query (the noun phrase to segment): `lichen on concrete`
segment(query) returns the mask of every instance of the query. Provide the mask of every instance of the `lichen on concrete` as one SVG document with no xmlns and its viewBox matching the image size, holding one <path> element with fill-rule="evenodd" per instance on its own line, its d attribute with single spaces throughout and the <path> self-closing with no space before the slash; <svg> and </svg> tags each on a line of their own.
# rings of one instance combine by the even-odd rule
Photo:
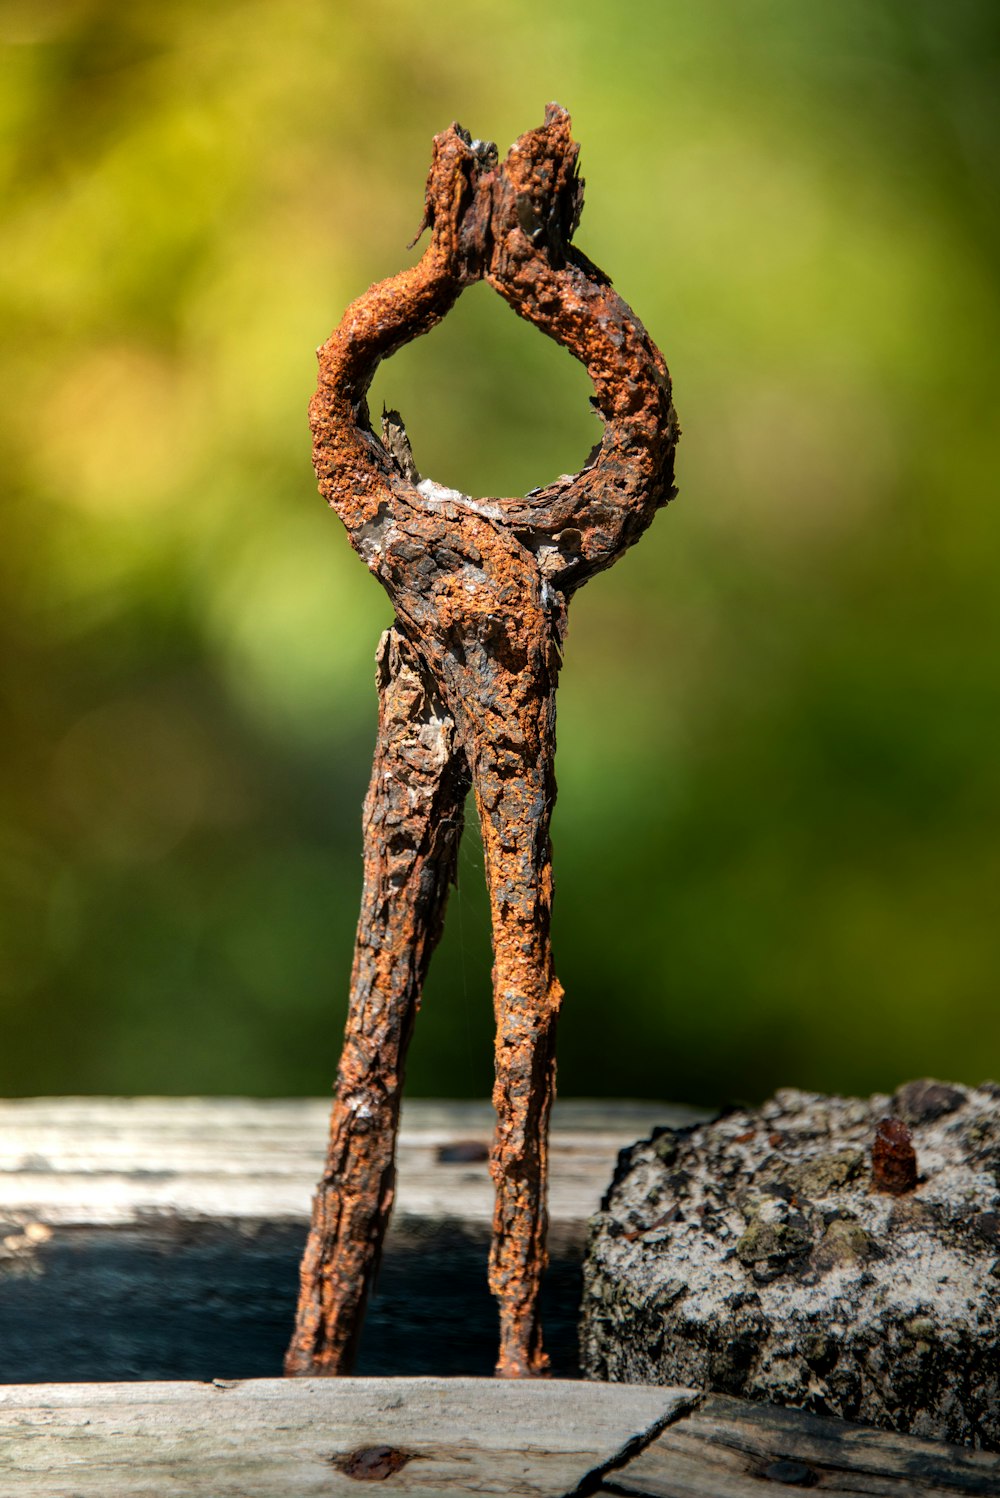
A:
<svg viewBox="0 0 1000 1498">
<path fill-rule="evenodd" d="M 661 1131 L 626 1152 L 592 1229 L 586 1264 L 581 1330 L 581 1358 L 588 1377 L 704 1387 L 989 1449 L 1000 1449 L 1000 1090 L 991 1082 L 974 1089 L 921 1080 L 889 1096 L 849 1099 L 785 1090 L 758 1109 L 738 1109 L 691 1129 Z M 870 1155 L 879 1125 L 888 1116 L 909 1127 L 917 1159 L 917 1185 L 901 1195 L 874 1188 Z"/>
</svg>

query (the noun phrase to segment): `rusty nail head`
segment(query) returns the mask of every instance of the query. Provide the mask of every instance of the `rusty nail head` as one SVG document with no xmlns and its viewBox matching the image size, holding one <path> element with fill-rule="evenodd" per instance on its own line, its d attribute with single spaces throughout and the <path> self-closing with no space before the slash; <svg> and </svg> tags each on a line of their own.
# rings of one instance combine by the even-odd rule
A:
<svg viewBox="0 0 1000 1498">
<path fill-rule="evenodd" d="M 358 1449 L 345 1455 L 332 1458 L 332 1464 L 345 1475 L 356 1480 L 383 1480 L 401 1470 L 412 1458 L 413 1454 L 388 1445 L 376 1445 Z"/>
</svg>

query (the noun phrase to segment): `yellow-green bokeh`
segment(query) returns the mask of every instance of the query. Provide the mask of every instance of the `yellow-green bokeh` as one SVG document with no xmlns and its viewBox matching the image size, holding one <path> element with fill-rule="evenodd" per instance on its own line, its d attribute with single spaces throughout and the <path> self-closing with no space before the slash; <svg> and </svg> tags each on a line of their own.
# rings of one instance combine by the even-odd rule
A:
<svg viewBox="0 0 1000 1498">
<path fill-rule="evenodd" d="M 589 193 L 578 241 L 610 274 L 668 355 L 684 430 L 677 500 L 628 556 L 575 600 L 560 705 L 556 956 L 567 994 L 559 1046 L 563 1092 L 755 1099 L 780 1083 L 860 1091 L 930 1072 L 969 1082 L 1000 1072 L 1000 672 L 1000 435 L 996 386 L 1000 304 L 1000 20 L 987 0 L 731 0 L 447 6 L 410 0 L 134 0 L 0 0 L 0 241 L 2 546 L 0 550 L 0 1091 L 324 1091 L 335 1069 L 359 890 L 360 813 L 374 733 L 373 652 L 389 606 L 315 493 L 305 416 L 317 345 L 366 283 L 410 263 L 431 136 L 455 118 L 505 148 L 555 97 L 572 111 Z M 478 286 L 439 329 L 380 370 L 374 395 L 402 408 L 422 471 L 473 493 L 517 492 L 579 465 L 597 435 L 583 371 Z M 471 835 L 415 1042 L 409 1081 L 416 1093 L 481 1094 L 490 1086 L 489 954 L 480 857 Z"/>
</svg>

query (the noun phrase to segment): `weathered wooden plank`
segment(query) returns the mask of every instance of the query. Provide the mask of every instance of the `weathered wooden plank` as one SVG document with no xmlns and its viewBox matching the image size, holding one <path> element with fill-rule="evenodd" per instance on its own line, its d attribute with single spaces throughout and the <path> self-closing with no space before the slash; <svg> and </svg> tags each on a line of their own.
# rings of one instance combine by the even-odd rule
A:
<svg viewBox="0 0 1000 1498">
<path fill-rule="evenodd" d="M 55 1098 L 0 1101 L 0 1220 L 15 1224 L 34 1220 L 53 1226 L 119 1226 L 147 1223 L 151 1217 L 279 1222 L 306 1222 L 323 1159 L 330 1103 L 324 1100 Z M 404 1105 L 399 1146 L 396 1218 L 447 1219 L 489 1225 L 495 1200 L 485 1158 L 455 1159 L 450 1150 L 458 1141 L 488 1147 L 494 1115 L 488 1104 L 416 1101 Z M 585 1222 L 596 1208 L 620 1150 L 658 1124 L 681 1124 L 706 1116 L 697 1110 L 656 1103 L 610 1103 L 569 1100 L 555 1103 L 551 1150 L 550 1219 L 554 1225 Z"/>
<path fill-rule="evenodd" d="M 597 1491 L 620 1498 L 759 1498 L 764 1484 L 815 1489 L 836 1498 L 991 1498 L 1000 1493 L 1000 1458 L 824 1418 L 712 1396 L 699 1405 L 693 1391 L 564 1381 L 519 1382 L 427 1378 L 8 1386 L 0 1391 L 0 1454 L 5 1498 L 145 1498 L 179 1493 L 188 1498 L 302 1498 L 353 1493 L 359 1467 L 400 1493 L 558 1495 Z"/>
<path fill-rule="evenodd" d="M 0 1102 L 0 1381 L 245 1378 L 277 1375 L 289 1337 L 310 1199 L 322 1166 L 329 1104 L 320 1100 L 62 1098 Z M 496 1311 L 485 1278 L 493 1195 L 485 1156 L 494 1118 L 489 1104 L 416 1102 L 404 1106 L 397 1206 L 365 1328 L 357 1372 L 376 1375 L 489 1374 L 496 1356 Z M 546 1341 L 557 1375 L 576 1374 L 580 1265 L 587 1221 L 608 1184 L 618 1151 L 658 1123 L 692 1115 L 665 1104 L 558 1102 L 552 1140 L 551 1267 L 542 1288 Z"/>
<path fill-rule="evenodd" d="M 0 1390 L 0 1457 L 3 1498 L 156 1498 L 167 1494 L 193 1498 L 328 1498 L 357 1493 L 357 1479 L 344 1470 L 353 1452 L 375 1453 L 354 1463 L 382 1473 L 386 1491 L 404 1494 L 501 1494 L 540 1497 L 568 1494 L 691 1404 L 689 1391 L 553 1381 L 528 1382 L 467 1379 L 274 1379 L 218 1385 L 162 1383 L 20 1386 Z"/>
<path fill-rule="evenodd" d="M 944 1498 L 960 1494 L 968 1498 L 996 1498 L 1000 1493 L 1000 1457 L 791 1410 L 712 1395 L 689 1414 L 666 1429 L 639 1454 L 607 1477 L 600 1491 L 635 1498 L 760 1498 L 766 1484 L 815 1489 L 831 1498 Z"/>
</svg>

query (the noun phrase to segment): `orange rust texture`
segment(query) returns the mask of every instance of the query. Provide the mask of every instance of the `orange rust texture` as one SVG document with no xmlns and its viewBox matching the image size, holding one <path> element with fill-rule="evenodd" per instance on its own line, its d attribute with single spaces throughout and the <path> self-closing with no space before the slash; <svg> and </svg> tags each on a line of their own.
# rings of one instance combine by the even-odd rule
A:
<svg viewBox="0 0 1000 1498">
<path fill-rule="evenodd" d="M 469 779 L 453 723 L 416 651 L 395 627 L 384 634 L 378 652 L 379 717 L 377 746 L 364 812 L 364 884 L 351 984 L 351 1005 L 338 1075 L 325 1170 L 314 1200 L 312 1224 L 301 1269 L 303 1289 L 295 1336 L 286 1356 L 286 1373 L 342 1372 L 352 1363 L 393 1197 L 395 1148 L 405 1056 L 430 955 L 440 933 L 448 886 L 453 881 Z"/>
<path fill-rule="evenodd" d="M 584 581 L 616 560 L 673 494 L 673 455 L 678 433 L 666 365 L 642 325 L 601 272 L 569 243 L 583 205 L 569 116 L 553 104 L 542 127 L 519 138 L 501 166 L 491 143 L 473 142 L 456 124 L 436 138 L 424 205 L 431 243 L 416 266 L 373 287 L 353 304 L 319 354 L 319 386 L 310 408 L 319 489 L 345 525 L 353 545 L 393 600 L 397 618 L 380 657 L 380 727 L 365 826 L 365 883 L 344 1052 L 339 1071 L 329 1151 L 303 1264 L 297 1324 L 285 1365 L 290 1373 L 342 1373 L 349 1369 L 391 1202 L 396 1128 L 405 1053 L 426 967 L 440 931 L 461 825 L 462 796 L 471 780 L 482 827 L 493 931 L 497 1130 L 490 1163 L 497 1194 L 489 1277 L 501 1318 L 498 1375 L 526 1377 L 546 1370 L 536 1303 L 545 1262 L 547 1130 L 555 1082 L 555 1028 L 562 992 L 554 973 L 549 939 L 552 887 L 549 825 L 554 798 L 555 696 L 569 597 Z M 583 471 L 524 497 L 476 500 L 420 490 L 410 455 L 384 424 L 382 442 L 371 431 L 365 396 L 379 362 L 442 319 L 466 285 L 485 278 L 519 314 L 571 351 L 589 369 L 605 430 Z"/>
<path fill-rule="evenodd" d="M 911 1131 L 904 1121 L 895 1117 L 887 1117 L 879 1121 L 872 1150 L 872 1184 L 875 1191 L 895 1195 L 903 1195 L 915 1189 L 918 1183 L 918 1164 Z"/>
</svg>

